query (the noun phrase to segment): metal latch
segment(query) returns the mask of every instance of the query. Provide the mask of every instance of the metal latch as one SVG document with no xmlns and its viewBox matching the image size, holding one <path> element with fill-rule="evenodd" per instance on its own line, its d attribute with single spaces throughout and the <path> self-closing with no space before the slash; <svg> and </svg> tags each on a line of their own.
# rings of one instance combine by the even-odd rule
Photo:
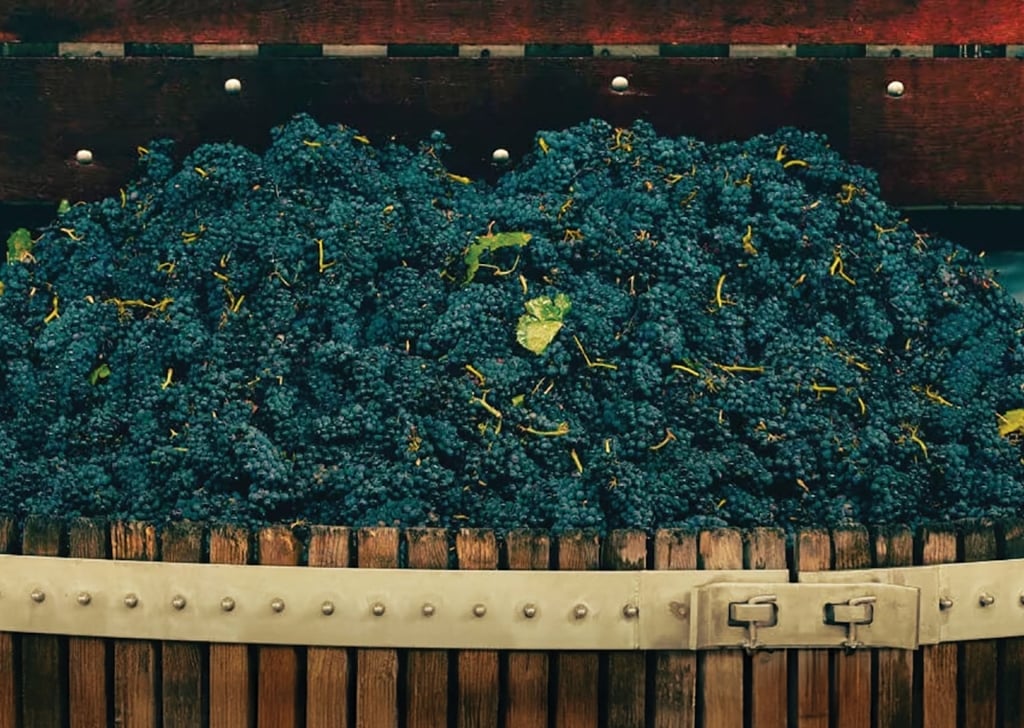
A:
<svg viewBox="0 0 1024 728">
<path fill-rule="evenodd" d="M 758 627 L 774 627 L 777 623 L 777 595 L 772 594 L 755 596 L 744 602 L 729 603 L 729 624 L 736 626 L 746 626 L 748 634 L 747 638 L 742 646 L 750 653 L 758 648 Z"/>
<path fill-rule="evenodd" d="M 732 648 L 741 647 L 748 650 L 786 648 L 834 648 L 889 647 L 915 649 L 918 645 L 920 590 L 906 586 L 876 583 L 862 584 L 760 584 L 716 583 L 698 588 L 691 601 L 693 608 L 690 642 L 696 649 Z"/>
<path fill-rule="evenodd" d="M 826 604 L 824 618 L 826 623 L 832 625 L 845 625 L 847 629 L 847 637 L 843 644 L 849 651 L 865 645 L 857 639 L 857 629 L 859 625 L 872 624 L 874 617 L 874 604 L 878 601 L 876 596 L 863 596 L 851 599 L 844 603 L 836 604 Z"/>
</svg>

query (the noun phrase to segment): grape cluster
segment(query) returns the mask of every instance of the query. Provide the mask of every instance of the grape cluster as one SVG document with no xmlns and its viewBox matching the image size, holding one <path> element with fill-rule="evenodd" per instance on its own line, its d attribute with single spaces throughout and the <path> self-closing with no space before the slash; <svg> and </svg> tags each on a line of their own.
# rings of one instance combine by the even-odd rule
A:
<svg viewBox="0 0 1024 728">
<path fill-rule="evenodd" d="M 882 199 L 875 173 L 842 160 L 820 135 L 788 128 L 740 142 L 711 145 L 689 138 L 663 138 L 645 121 L 620 130 L 598 120 L 536 135 L 534 151 L 490 186 L 445 168 L 445 135 L 436 132 L 413 148 L 378 142 L 342 125 L 324 126 L 304 114 L 272 130 L 270 147 L 262 156 L 232 144 L 206 144 L 178 163 L 167 140 L 140 147 L 139 174 L 118 197 L 70 207 L 40 233 L 29 255 L 0 266 L 0 497 L 13 512 L 171 520 L 196 519 L 258 525 L 272 522 L 596 529 L 723 525 L 832 526 L 855 522 L 903 523 L 1024 513 L 1024 464 L 1020 434 L 1004 426 L 1024 404 L 1024 310 L 1002 290 L 977 255 L 914 230 Z M 527 300 L 567 295 L 572 305 L 551 341 L 538 355 L 516 341 Z M 466 253 L 481 240 L 505 232 L 526 233 L 528 243 L 488 249 L 471 272 Z"/>
</svg>

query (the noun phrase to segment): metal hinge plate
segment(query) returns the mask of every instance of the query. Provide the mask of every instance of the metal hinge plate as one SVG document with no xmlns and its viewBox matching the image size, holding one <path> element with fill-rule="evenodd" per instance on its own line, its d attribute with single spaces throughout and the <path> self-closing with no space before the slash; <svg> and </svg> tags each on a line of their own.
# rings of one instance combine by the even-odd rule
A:
<svg viewBox="0 0 1024 728">
<path fill-rule="evenodd" d="M 465 571 L 217 565 L 0 555 L 0 631 L 140 639 L 266 644 L 452 649 L 604 650 L 694 650 L 745 647 L 749 649 L 795 647 L 822 648 L 895 647 L 912 649 L 920 644 L 1024 636 L 1024 559 L 854 571 L 801 573 L 795 584 L 786 570 L 632 571 Z"/>
<path fill-rule="evenodd" d="M 0 631 L 205 642 L 405 648 L 571 650 L 690 649 L 691 594 L 698 588 L 718 581 L 787 582 L 787 571 L 446 571 L 436 570 L 243 566 L 0 555 Z"/>
<path fill-rule="evenodd" d="M 1024 559 L 972 562 L 938 565 L 829 572 L 804 572 L 799 575 L 800 584 L 825 583 L 881 583 L 914 587 L 921 595 L 919 643 L 923 645 L 945 642 L 1012 637 L 1024 634 Z"/>
<path fill-rule="evenodd" d="M 748 649 L 889 647 L 911 649 L 917 648 L 919 593 L 915 588 L 876 583 L 862 584 L 715 584 L 700 588 L 697 593 L 691 640 L 696 649 L 730 648 L 743 647 Z"/>
</svg>

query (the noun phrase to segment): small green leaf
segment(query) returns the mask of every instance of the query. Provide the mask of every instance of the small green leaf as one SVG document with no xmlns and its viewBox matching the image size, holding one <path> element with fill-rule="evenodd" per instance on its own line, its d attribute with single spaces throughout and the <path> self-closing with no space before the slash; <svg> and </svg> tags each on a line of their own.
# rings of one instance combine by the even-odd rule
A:
<svg viewBox="0 0 1024 728">
<path fill-rule="evenodd" d="M 567 295 L 560 293 L 553 299 L 547 296 L 535 298 L 525 302 L 526 314 L 520 317 L 516 331 L 516 339 L 520 345 L 536 354 L 540 354 L 548 347 L 562 327 L 564 318 L 571 308 L 571 304 Z"/>
<path fill-rule="evenodd" d="M 479 268 L 481 256 L 486 252 L 492 252 L 502 248 L 511 247 L 523 247 L 528 243 L 532 236 L 523 232 L 506 232 L 476 237 L 476 242 L 470 245 L 465 255 L 464 259 L 467 267 L 466 276 L 463 282 L 468 283 L 473 280 Z"/>
<path fill-rule="evenodd" d="M 525 394 L 519 394 L 512 397 L 511 400 L 512 404 L 517 407 L 522 406 L 525 401 Z"/>
<path fill-rule="evenodd" d="M 99 382 L 108 378 L 112 372 L 106 363 L 102 363 L 90 373 L 88 378 L 91 385 L 96 386 Z"/>
<path fill-rule="evenodd" d="M 62 199 L 59 204 L 57 210 L 57 214 L 61 215 L 71 210 L 71 205 L 67 199 Z"/>
<path fill-rule="evenodd" d="M 7 263 L 19 262 L 23 262 L 33 247 L 33 242 L 30 230 L 23 228 L 19 228 L 10 235 L 7 241 Z"/>
<path fill-rule="evenodd" d="M 999 423 L 999 435 L 1005 437 L 1016 432 L 1024 431 L 1024 409 L 1015 409 L 1009 411 L 1002 415 L 998 415 Z"/>
</svg>

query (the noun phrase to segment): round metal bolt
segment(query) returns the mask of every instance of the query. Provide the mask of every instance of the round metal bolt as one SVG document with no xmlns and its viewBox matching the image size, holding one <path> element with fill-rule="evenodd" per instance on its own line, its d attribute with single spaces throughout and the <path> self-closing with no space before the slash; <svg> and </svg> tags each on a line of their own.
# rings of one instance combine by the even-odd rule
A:
<svg viewBox="0 0 1024 728">
<path fill-rule="evenodd" d="M 236 605 L 235 600 L 230 597 L 226 597 L 221 600 L 220 605 L 221 609 L 225 612 L 229 612 L 233 611 Z"/>
<path fill-rule="evenodd" d="M 435 613 L 435 606 L 429 603 L 425 603 L 422 608 L 422 614 L 427 617 L 432 617 Z"/>
<path fill-rule="evenodd" d="M 632 619 L 637 617 L 639 613 L 639 609 L 636 605 L 632 604 L 627 604 L 623 609 L 623 613 L 624 617 L 628 619 Z"/>
<path fill-rule="evenodd" d="M 620 93 L 626 91 L 629 86 L 629 82 L 627 78 L 623 76 L 616 76 L 611 83 L 612 90 Z"/>
<path fill-rule="evenodd" d="M 905 92 L 905 87 L 903 83 L 897 80 L 893 80 L 887 86 L 886 92 L 890 97 L 897 98 L 902 97 Z"/>
<path fill-rule="evenodd" d="M 91 602 L 91 595 L 87 592 L 81 592 L 76 596 L 76 601 L 82 606 L 88 606 Z"/>
<path fill-rule="evenodd" d="M 329 601 L 325 601 L 321 606 L 321 611 L 323 615 L 328 616 L 332 615 L 335 610 L 335 606 L 333 602 Z"/>
<path fill-rule="evenodd" d="M 283 612 L 285 608 L 285 604 L 283 600 L 279 598 L 274 598 L 270 604 L 271 608 L 275 613 L 279 613 Z"/>
<path fill-rule="evenodd" d="M 87 149 L 81 149 L 76 152 L 75 159 L 81 165 L 90 165 L 93 161 L 93 153 Z"/>
<path fill-rule="evenodd" d="M 137 595 L 133 594 L 129 594 L 125 596 L 124 601 L 125 606 L 129 608 L 134 608 L 138 605 L 139 601 Z"/>
<path fill-rule="evenodd" d="M 473 608 L 473 615 L 479 618 L 486 615 L 487 609 L 484 604 L 476 604 Z"/>
<path fill-rule="evenodd" d="M 372 612 L 375 616 L 379 617 L 384 615 L 386 610 L 384 604 L 377 602 L 372 607 Z"/>
<path fill-rule="evenodd" d="M 586 617 L 588 613 L 588 610 L 586 606 L 582 604 L 579 604 L 574 607 L 573 614 L 576 619 L 582 619 Z"/>
<path fill-rule="evenodd" d="M 172 607 L 177 610 L 183 610 L 187 604 L 187 600 L 181 595 L 176 595 L 171 602 Z"/>
<path fill-rule="evenodd" d="M 508 162 L 510 157 L 509 151 L 503 148 L 498 148 L 493 151 L 492 156 L 492 161 L 496 163 L 501 164 Z"/>
<path fill-rule="evenodd" d="M 944 611 L 952 608 L 954 604 L 952 600 L 947 597 L 941 597 L 939 600 L 939 608 Z"/>
<path fill-rule="evenodd" d="M 523 613 L 526 618 L 531 619 L 536 616 L 537 612 L 535 605 L 531 604 L 526 604 L 523 609 Z"/>
<path fill-rule="evenodd" d="M 236 78 L 228 78 L 224 84 L 224 89 L 226 93 L 234 95 L 240 93 L 242 86 L 241 81 Z"/>
<path fill-rule="evenodd" d="M 37 603 L 41 603 L 45 601 L 45 593 L 38 589 L 31 591 L 30 597 L 33 601 Z"/>
<path fill-rule="evenodd" d="M 983 607 L 991 606 L 995 602 L 995 598 L 990 594 L 986 593 L 982 593 L 979 597 L 979 605 Z"/>
</svg>

